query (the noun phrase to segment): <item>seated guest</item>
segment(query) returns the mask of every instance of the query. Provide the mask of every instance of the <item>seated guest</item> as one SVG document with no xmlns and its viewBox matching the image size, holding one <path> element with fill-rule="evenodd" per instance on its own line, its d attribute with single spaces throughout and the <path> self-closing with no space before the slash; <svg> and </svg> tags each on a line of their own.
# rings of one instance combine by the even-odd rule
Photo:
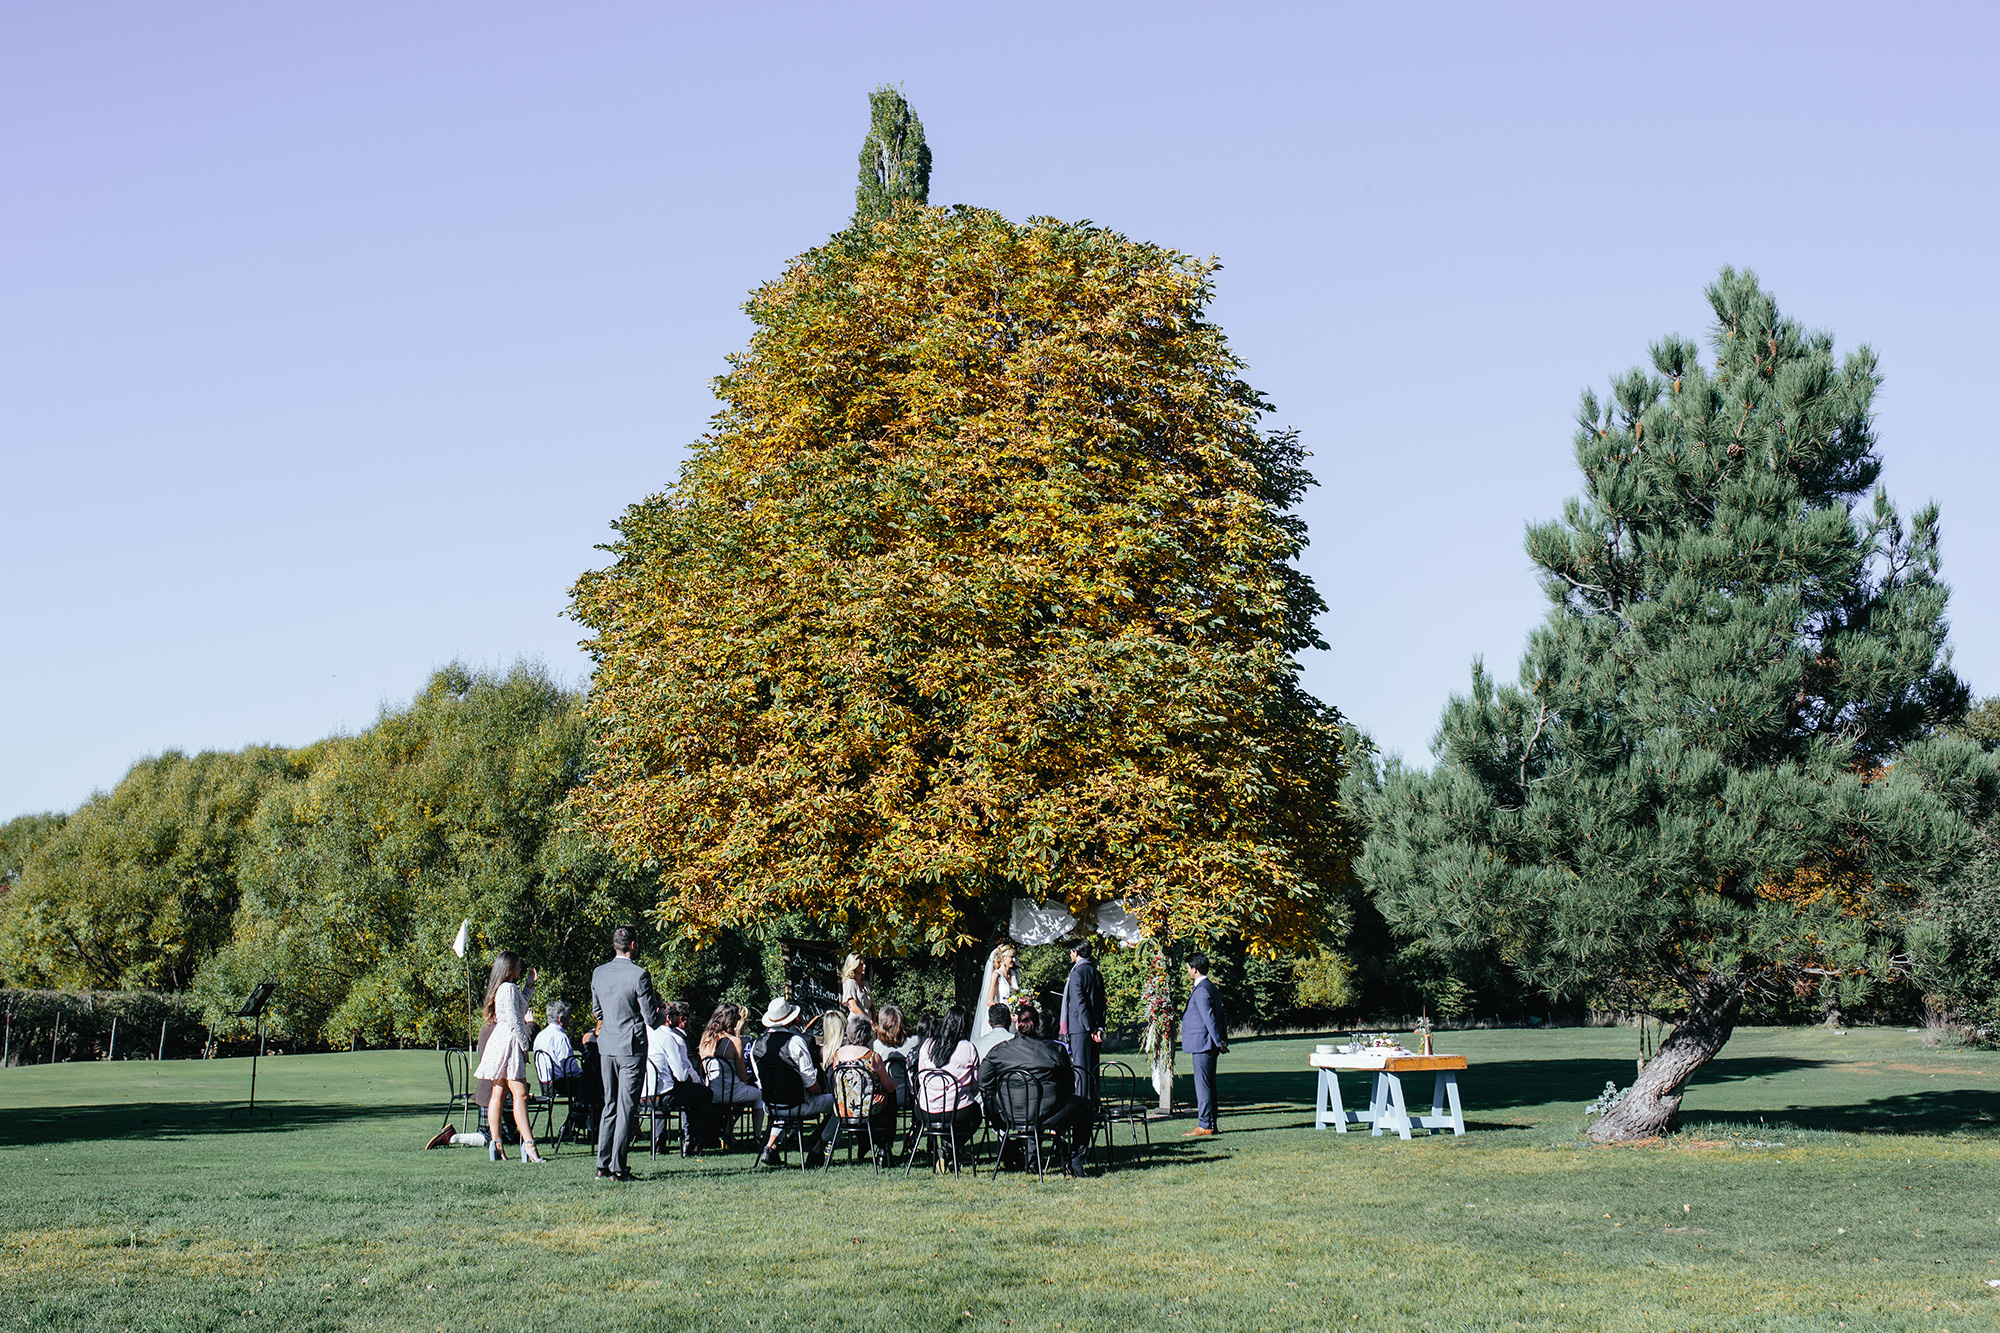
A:
<svg viewBox="0 0 2000 1333">
<path fill-rule="evenodd" d="M 736 1031 L 744 1016 L 744 1009 L 725 1002 L 714 1011 L 700 1038 L 698 1049 L 712 1098 L 720 1106 L 749 1105 L 752 1109 L 753 1134 L 762 1137 L 763 1102 L 747 1060 L 742 1039 Z M 733 1114 L 716 1117 L 726 1125 L 733 1124 Z"/>
<path fill-rule="evenodd" d="M 967 1038 L 968 1017 L 963 1007 L 955 1004 L 935 1020 L 928 1039 L 919 1046 L 916 1067 L 917 1106 L 927 1114 L 935 1116 L 950 1113 L 955 1144 L 962 1153 L 978 1127 L 980 1113 L 977 1078 L 979 1059 L 975 1045 Z M 956 1092 L 956 1109 L 953 1096 L 937 1079 L 924 1077 L 929 1071 L 942 1071 L 949 1075 Z"/>
<path fill-rule="evenodd" d="M 595 1123 L 593 1092 L 601 1092 L 601 1080 L 594 1074 L 586 1078 L 584 1064 L 578 1058 L 566 1026 L 572 1011 L 567 1002 L 552 999 L 545 1009 L 546 1025 L 535 1036 L 533 1047 L 538 1079 L 546 1075 L 553 1081 L 546 1090 L 570 1098 L 572 1127 L 580 1129 Z"/>
<path fill-rule="evenodd" d="M 572 1008 L 561 1000 L 552 1000 L 546 1007 L 546 1025 L 537 1034 L 533 1043 L 533 1050 L 539 1056 L 548 1056 L 547 1064 L 560 1074 L 565 1064 L 574 1054 L 574 1047 L 566 1029 L 567 1020 Z"/>
<path fill-rule="evenodd" d="M 1039 1015 L 1031 1005 L 1023 1005 L 1015 1015 L 1015 1036 L 991 1049 L 980 1063 L 977 1080 L 991 1107 L 998 1112 L 1002 1096 L 1020 1096 L 1020 1089 L 1002 1087 L 1011 1074 L 1021 1074 L 1041 1091 L 1042 1125 L 1056 1132 L 1059 1142 L 1066 1140 L 1070 1146 L 1069 1168 L 1073 1175 L 1085 1174 L 1091 1121 L 1091 1104 L 1075 1095 L 1073 1068 L 1067 1051 L 1060 1044 L 1039 1035 Z M 1019 1119 L 1022 1107 L 1007 1107 L 1011 1119 Z"/>
<path fill-rule="evenodd" d="M 842 1116 L 852 1119 L 865 1117 L 870 1121 L 873 1155 L 879 1164 L 886 1165 L 892 1156 L 896 1117 L 895 1087 L 885 1061 L 873 1048 L 874 1029 L 870 1020 L 861 1014 L 850 1014 L 846 1021 L 843 1044 L 836 1048 L 833 1067 L 836 1075 L 833 1081 L 836 1098 L 844 1096 L 846 1091 L 837 1075 L 842 1065 L 858 1064 L 868 1069 L 875 1081 L 868 1105 L 837 1104 L 837 1109 Z"/>
<path fill-rule="evenodd" d="M 830 1117 L 834 1099 L 823 1083 L 817 1050 L 801 1028 L 802 1013 L 798 1006 L 782 996 L 773 999 L 761 1018 L 766 1031 L 753 1042 L 750 1051 L 752 1067 L 767 1108 L 798 1106 L 801 1118 Z M 771 1119 L 769 1137 L 759 1160 L 770 1167 L 784 1164 L 777 1145 L 781 1126 L 774 1113 Z M 806 1165 L 811 1168 L 824 1162 L 824 1142 L 838 1127 L 828 1118 L 808 1151 Z"/>
<path fill-rule="evenodd" d="M 908 1107 L 910 1103 L 911 1070 L 919 1044 L 916 1034 L 906 1032 L 903 1012 L 893 1003 L 881 1007 L 874 1025 L 873 1051 L 883 1059 L 896 1092 L 897 1107 Z"/>
<path fill-rule="evenodd" d="M 711 1094 L 689 1059 L 685 1035 L 687 1015 L 685 1006 L 674 1000 L 657 1010 L 658 1025 L 648 1025 L 648 1095 L 655 1110 L 653 1125 L 653 1148 L 656 1153 L 664 1135 L 663 1128 L 668 1112 L 681 1111 L 685 1115 L 681 1152 L 682 1157 L 698 1155 L 701 1144 L 710 1142 L 709 1113 Z"/>
</svg>

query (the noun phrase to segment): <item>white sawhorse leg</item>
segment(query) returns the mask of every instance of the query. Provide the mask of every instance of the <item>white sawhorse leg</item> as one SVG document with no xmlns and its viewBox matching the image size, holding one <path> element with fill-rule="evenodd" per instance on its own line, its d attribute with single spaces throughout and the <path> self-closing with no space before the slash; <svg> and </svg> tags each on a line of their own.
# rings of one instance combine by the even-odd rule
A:
<svg viewBox="0 0 2000 1333">
<path fill-rule="evenodd" d="M 1319 1070 L 1319 1085 L 1314 1128 L 1318 1130 L 1325 1129 L 1330 1123 L 1339 1133 L 1346 1133 L 1350 1118 L 1344 1107 L 1336 1071 L 1324 1068 Z"/>
</svg>

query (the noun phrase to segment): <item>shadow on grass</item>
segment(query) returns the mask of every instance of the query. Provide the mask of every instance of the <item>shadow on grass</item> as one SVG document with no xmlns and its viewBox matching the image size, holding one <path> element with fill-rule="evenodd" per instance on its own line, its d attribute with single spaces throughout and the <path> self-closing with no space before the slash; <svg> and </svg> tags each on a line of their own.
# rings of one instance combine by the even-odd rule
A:
<svg viewBox="0 0 2000 1333">
<path fill-rule="evenodd" d="M 1707 1126 L 1780 1130 L 1809 1130 L 1845 1133 L 1939 1134 L 1962 1133 L 2000 1136 L 2000 1092 L 1972 1089 L 1958 1089 L 1904 1094 L 1875 1099 L 1861 1104 L 1756 1110 L 1690 1111 L 1682 1115 L 1682 1130 L 1695 1132 Z"/>
<path fill-rule="evenodd" d="M 0 1112 L 0 1147 L 112 1139 L 137 1139 L 254 1132 L 271 1133 L 365 1120 L 406 1118 L 425 1113 L 438 1115 L 437 1103 L 370 1105 L 286 1101 L 260 1104 L 253 1113 L 246 1111 L 242 1102 L 167 1102 L 22 1108 Z"/>
</svg>

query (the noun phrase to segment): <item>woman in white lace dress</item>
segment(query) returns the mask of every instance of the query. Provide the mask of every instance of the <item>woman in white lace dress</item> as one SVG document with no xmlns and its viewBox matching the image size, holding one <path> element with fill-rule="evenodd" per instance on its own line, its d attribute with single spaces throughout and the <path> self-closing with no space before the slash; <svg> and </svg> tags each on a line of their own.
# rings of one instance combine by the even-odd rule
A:
<svg viewBox="0 0 2000 1333">
<path fill-rule="evenodd" d="M 526 1109 L 525 1065 L 531 1042 L 529 1005 L 538 973 L 530 969 L 523 984 L 521 958 L 513 951 L 501 951 L 494 959 L 484 1000 L 485 1019 L 493 1025 L 474 1076 L 492 1082 L 488 1108 L 489 1158 L 493 1161 L 505 1161 L 501 1132 L 503 1100 L 510 1093 L 523 1163 L 545 1163 L 537 1151 Z"/>
<path fill-rule="evenodd" d="M 1011 944 L 1003 942 L 992 951 L 983 971 L 978 1000 L 972 1019 L 972 1041 L 981 1057 L 1000 1041 L 1011 1035 L 1010 1029 L 993 1029 L 987 1017 L 990 1006 L 997 1003 L 1008 1003 L 1018 991 L 1018 954 Z"/>
</svg>

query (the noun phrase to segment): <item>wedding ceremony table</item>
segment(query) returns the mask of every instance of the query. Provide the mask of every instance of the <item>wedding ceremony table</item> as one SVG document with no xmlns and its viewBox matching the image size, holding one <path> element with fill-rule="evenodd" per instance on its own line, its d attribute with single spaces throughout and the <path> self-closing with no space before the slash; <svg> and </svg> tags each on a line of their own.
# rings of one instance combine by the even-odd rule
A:
<svg viewBox="0 0 2000 1333">
<path fill-rule="evenodd" d="M 1350 1123 L 1371 1123 L 1374 1137 L 1394 1129 L 1404 1141 L 1411 1138 L 1413 1129 L 1435 1131 L 1449 1128 L 1458 1137 L 1465 1133 L 1456 1071 L 1467 1069 L 1466 1057 L 1458 1055 L 1422 1055 L 1381 1050 L 1355 1054 L 1311 1053 L 1307 1062 L 1319 1072 L 1314 1129 L 1321 1130 L 1330 1126 L 1345 1134 Z M 1346 1111 L 1337 1078 L 1340 1071 L 1371 1072 L 1374 1076 L 1369 1105 L 1365 1111 Z M 1425 1072 L 1435 1075 L 1430 1115 L 1412 1115 L 1407 1107 L 1401 1075 Z"/>
</svg>

